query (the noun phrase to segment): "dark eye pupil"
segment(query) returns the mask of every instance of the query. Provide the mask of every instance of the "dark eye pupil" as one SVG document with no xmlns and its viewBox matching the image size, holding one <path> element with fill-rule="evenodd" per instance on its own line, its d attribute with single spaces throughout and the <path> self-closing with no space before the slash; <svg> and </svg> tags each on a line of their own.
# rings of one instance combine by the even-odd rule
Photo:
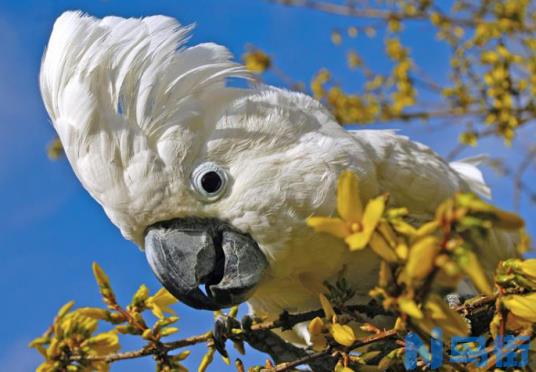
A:
<svg viewBox="0 0 536 372">
<path fill-rule="evenodd" d="M 209 193 L 214 193 L 218 191 L 221 187 L 222 185 L 222 180 L 220 176 L 216 172 L 212 171 L 211 171 L 203 175 L 201 179 L 201 185 L 206 192 Z"/>
</svg>

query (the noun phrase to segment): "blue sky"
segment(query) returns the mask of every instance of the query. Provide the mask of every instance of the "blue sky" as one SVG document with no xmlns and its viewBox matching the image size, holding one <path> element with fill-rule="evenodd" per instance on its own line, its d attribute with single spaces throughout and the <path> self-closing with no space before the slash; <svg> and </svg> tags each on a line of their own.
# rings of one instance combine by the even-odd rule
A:
<svg viewBox="0 0 536 372">
<path fill-rule="evenodd" d="M 90 270 L 91 262 L 96 261 L 109 273 L 119 298 L 126 302 L 141 282 L 154 290 L 159 287 L 142 254 L 132 243 L 124 240 L 99 207 L 82 188 L 65 160 L 51 162 L 46 158 L 45 145 L 54 136 L 39 95 L 37 79 L 41 56 L 55 18 L 65 10 L 80 9 L 99 17 L 111 14 L 137 17 L 155 14 L 164 14 L 176 17 L 184 24 L 197 23 L 191 43 L 212 41 L 226 45 L 237 57 L 242 54 L 247 43 L 256 45 L 274 56 L 278 66 L 291 76 L 307 82 L 319 67 L 326 66 L 336 71 L 339 80 L 351 82 L 354 77 L 345 67 L 345 49 L 331 45 L 329 32 L 333 28 L 343 29 L 356 22 L 345 18 L 273 5 L 261 0 L 205 0 L 197 1 L 175 0 L 129 1 L 1 0 L 0 5 L 0 43 L 2 50 L 0 66 L 0 292 L 3 297 L 1 308 L 0 365 L 3 370 L 15 372 L 34 370 L 41 358 L 25 346 L 29 341 L 46 329 L 58 308 L 72 298 L 82 307 L 101 303 Z M 454 146 L 457 128 L 432 132 L 425 126 L 410 127 L 400 126 L 403 133 L 425 143 L 444 155 Z M 181 334 L 185 336 L 204 332 L 211 326 L 212 313 L 194 312 L 179 304 Z M 427 48 L 414 48 L 414 56 L 440 81 L 446 79 L 447 57 L 446 50 L 431 51 Z M 511 184 L 488 169 L 483 169 L 494 190 L 496 204 L 508 209 L 512 207 Z M 351 46 L 381 68 L 381 41 L 358 38 Z M 505 156 L 513 165 L 520 160 L 519 152 L 507 149 L 499 141 L 487 141 L 476 151 L 467 151 L 464 155 L 481 152 Z M 418 46 L 433 41 L 433 34 L 421 25 L 413 25 L 405 36 Z M 122 362 L 113 366 L 112 371 L 152 370 L 152 360 Z M 534 205 L 525 202 L 521 212 L 528 221 L 535 218 Z M 194 370 L 202 351 L 198 348 L 186 364 Z M 244 359 L 248 365 L 262 362 L 258 354 L 252 353 Z M 268 83 L 282 84 L 277 78 L 268 73 Z M 536 224 L 530 221 L 529 229 L 534 235 Z M 124 345 L 133 348 L 136 344 L 128 340 Z M 220 370 L 221 363 L 217 362 L 212 370 Z M 525 182 L 535 181 L 533 173 Z"/>
</svg>

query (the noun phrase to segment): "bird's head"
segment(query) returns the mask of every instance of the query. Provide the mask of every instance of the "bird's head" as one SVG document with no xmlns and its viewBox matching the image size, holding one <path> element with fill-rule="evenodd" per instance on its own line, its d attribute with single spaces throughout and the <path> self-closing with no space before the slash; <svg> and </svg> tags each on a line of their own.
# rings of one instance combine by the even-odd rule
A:
<svg viewBox="0 0 536 372">
<path fill-rule="evenodd" d="M 67 12 L 56 21 L 42 64 L 40 79 L 42 95 L 47 109 L 64 147 L 66 155 L 81 183 L 102 206 L 112 221 L 124 235 L 145 250 L 149 263 L 160 281 L 175 297 L 196 308 L 213 309 L 235 305 L 246 300 L 270 270 L 270 264 L 295 221 L 303 221 L 313 210 L 321 206 L 334 182 L 326 172 L 327 162 L 313 160 L 321 146 L 333 146 L 329 139 L 313 137 L 323 122 L 332 122 L 329 114 L 315 101 L 303 95 L 270 88 L 244 89 L 229 88 L 224 84 L 227 77 L 250 79 L 242 65 L 231 62 L 229 51 L 212 43 L 187 48 L 182 46 L 191 27 L 182 27 L 173 19 L 161 16 L 136 19 L 109 17 L 98 19 L 76 12 Z"/>
</svg>

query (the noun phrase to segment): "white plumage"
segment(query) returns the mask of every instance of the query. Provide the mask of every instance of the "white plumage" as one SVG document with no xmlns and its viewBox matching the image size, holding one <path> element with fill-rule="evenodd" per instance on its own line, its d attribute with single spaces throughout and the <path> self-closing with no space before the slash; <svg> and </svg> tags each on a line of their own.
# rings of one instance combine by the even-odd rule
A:
<svg viewBox="0 0 536 372">
<path fill-rule="evenodd" d="M 283 310 L 302 311 L 318 307 L 317 295 L 309 290 L 310 282 L 334 279 L 343 272 L 363 300 L 376 280 L 378 261 L 370 250 L 350 253 L 343 242 L 330 236 L 315 233 L 304 224 L 307 216 L 335 214 L 336 182 L 341 171 L 351 169 L 359 176 L 363 201 L 388 190 L 391 203 L 408 207 L 416 219 L 429 217 L 440 202 L 459 190 L 472 190 L 487 196 L 489 192 L 473 160 L 448 164 L 427 147 L 389 131 L 366 130 L 349 132 L 340 127 L 322 105 L 306 95 L 268 87 L 241 89 L 225 87 L 227 77 L 250 78 L 244 67 L 231 61 L 231 55 L 224 47 L 209 43 L 187 48 L 184 44 L 192 27 L 182 27 L 173 19 L 162 16 L 134 19 L 111 17 L 98 19 L 76 12 L 66 12 L 56 22 L 42 64 L 40 80 L 43 99 L 73 169 L 83 185 L 100 204 L 124 236 L 142 247 L 145 229 L 155 222 L 189 216 L 218 218 L 251 235 L 269 260 L 269 269 L 249 302 L 253 311 L 260 315 L 275 316 Z M 190 175 L 196 165 L 207 161 L 217 163 L 228 170 L 231 181 L 226 196 L 210 204 L 197 198 L 190 185 Z M 514 255 L 509 235 L 496 233 L 490 239 L 490 245 L 482 255 L 483 264 L 491 271 L 498 259 Z"/>
</svg>

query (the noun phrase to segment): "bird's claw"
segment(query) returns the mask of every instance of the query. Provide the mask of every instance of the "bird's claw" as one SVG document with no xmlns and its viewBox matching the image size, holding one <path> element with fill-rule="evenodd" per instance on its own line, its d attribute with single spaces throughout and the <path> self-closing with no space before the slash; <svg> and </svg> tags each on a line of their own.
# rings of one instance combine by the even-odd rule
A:
<svg viewBox="0 0 536 372">
<path fill-rule="evenodd" d="M 238 329 L 242 329 L 241 323 L 236 319 L 232 317 L 225 315 L 219 315 L 215 321 L 213 332 L 214 345 L 217 351 L 224 357 L 229 357 L 225 347 L 225 342 L 229 339 L 238 341 L 238 336 L 232 331 Z"/>
</svg>

